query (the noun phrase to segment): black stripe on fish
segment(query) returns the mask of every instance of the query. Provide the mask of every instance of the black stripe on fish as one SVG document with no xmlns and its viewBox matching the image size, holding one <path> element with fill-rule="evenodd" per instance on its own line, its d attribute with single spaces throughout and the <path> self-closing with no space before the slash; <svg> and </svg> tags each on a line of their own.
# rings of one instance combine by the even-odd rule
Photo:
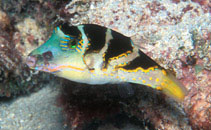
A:
<svg viewBox="0 0 211 130">
<path fill-rule="evenodd" d="M 122 67 L 118 67 L 121 68 L 122 68 L 126 70 L 134 70 L 138 68 L 139 67 L 140 67 L 144 69 L 148 69 L 148 68 L 157 66 L 157 67 L 161 68 L 157 63 L 141 51 L 139 49 L 139 56 L 135 58 L 135 59 L 131 61 L 126 65 Z"/>
<path fill-rule="evenodd" d="M 89 40 L 90 44 L 86 51 L 86 54 L 94 52 L 97 52 L 101 50 L 105 45 L 105 40 L 107 28 L 97 25 L 91 24 L 85 24 L 83 28 L 86 35 L 90 41 Z"/>
<path fill-rule="evenodd" d="M 69 26 L 68 23 L 63 23 L 65 24 L 62 24 L 60 28 L 63 32 L 64 33 L 67 35 L 73 36 L 77 38 L 80 37 L 81 33 L 77 26 Z"/>
<path fill-rule="evenodd" d="M 103 69 L 107 68 L 107 66 L 109 62 L 110 59 L 116 57 L 118 58 L 118 56 L 125 53 L 127 55 L 129 54 L 126 52 L 131 52 L 133 51 L 133 47 L 131 43 L 131 39 L 130 38 L 123 35 L 117 32 L 112 30 L 111 32 L 113 37 L 114 38 L 109 41 L 109 45 L 107 51 L 105 52 L 104 59 L 105 60 L 104 63 Z"/>
</svg>

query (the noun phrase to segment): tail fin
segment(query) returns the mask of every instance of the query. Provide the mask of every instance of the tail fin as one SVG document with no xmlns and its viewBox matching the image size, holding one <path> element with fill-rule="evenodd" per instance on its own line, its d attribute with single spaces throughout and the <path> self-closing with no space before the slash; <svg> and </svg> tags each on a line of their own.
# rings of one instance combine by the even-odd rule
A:
<svg viewBox="0 0 211 130">
<path fill-rule="evenodd" d="M 187 95 L 187 91 L 185 87 L 172 75 L 168 73 L 169 74 L 163 75 L 163 76 L 161 84 L 160 83 L 160 88 L 162 92 L 178 101 L 183 101 L 184 97 Z M 157 89 L 159 89 L 158 87 Z"/>
</svg>

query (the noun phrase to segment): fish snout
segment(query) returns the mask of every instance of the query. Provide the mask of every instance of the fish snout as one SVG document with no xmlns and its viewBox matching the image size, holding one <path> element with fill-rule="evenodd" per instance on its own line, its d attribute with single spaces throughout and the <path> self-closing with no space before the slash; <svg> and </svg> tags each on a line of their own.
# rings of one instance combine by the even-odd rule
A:
<svg viewBox="0 0 211 130">
<path fill-rule="evenodd" d="M 34 54 L 30 53 L 26 61 L 26 64 L 31 68 L 35 68 L 36 66 L 45 65 L 49 65 L 49 60 L 50 62 L 53 58 L 53 55 L 51 51 L 47 51 L 41 54 L 37 54 L 33 55 Z"/>
<path fill-rule="evenodd" d="M 26 60 L 26 64 L 31 68 L 34 68 L 36 66 L 37 58 L 37 57 L 32 55 L 32 56 L 29 55 Z"/>
</svg>

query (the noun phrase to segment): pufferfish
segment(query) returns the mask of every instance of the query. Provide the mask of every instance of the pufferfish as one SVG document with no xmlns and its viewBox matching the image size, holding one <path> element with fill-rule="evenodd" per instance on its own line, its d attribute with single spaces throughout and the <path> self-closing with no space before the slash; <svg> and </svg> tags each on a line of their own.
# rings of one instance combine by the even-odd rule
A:
<svg viewBox="0 0 211 130">
<path fill-rule="evenodd" d="M 51 73 L 57 76 L 65 78 L 69 80 L 81 83 L 92 84 L 111 84 L 132 83 L 144 85 L 159 90 L 163 92 L 167 95 L 177 100 L 182 101 L 186 94 L 186 89 L 177 81 L 175 77 L 149 57 L 140 50 L 139 47 L 135 46 L 133 42 L 130 37 L 125 36 L 111 29 L 97 25 L 91 24 L 86 24 L 75 26 L 69 26 L 66 22 L 54 29 L 52 34 L 50 38 L 46 42 L 30 53 L 27 59 L 27 63 L 30 68 L 37 70 Z"/>
</svg>

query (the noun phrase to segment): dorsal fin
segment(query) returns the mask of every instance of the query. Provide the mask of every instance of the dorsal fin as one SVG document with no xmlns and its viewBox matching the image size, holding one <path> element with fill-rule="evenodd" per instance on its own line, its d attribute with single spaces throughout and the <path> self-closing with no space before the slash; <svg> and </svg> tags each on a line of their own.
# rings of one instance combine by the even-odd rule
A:
<svg viewBox="0 0 211 130">
<path fill-rule="evenodd" d="M 130 37 L 132 41 L 134 46 L 140 49 L 146 49 L 144 47 L 140 45 L 140 39 L 139 41 L 136 37 L 136 34 L 135 34 L 131 36 Z"/>
</svg>

